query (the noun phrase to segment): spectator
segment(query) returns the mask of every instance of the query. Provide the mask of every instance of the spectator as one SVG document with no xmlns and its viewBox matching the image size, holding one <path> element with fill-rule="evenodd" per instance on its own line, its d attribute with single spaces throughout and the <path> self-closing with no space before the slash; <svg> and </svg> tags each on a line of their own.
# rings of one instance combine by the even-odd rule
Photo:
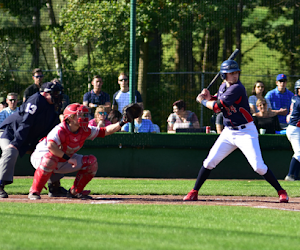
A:
<svg viewBox="0 0 300 250">
<path fill-rule="evenodd" d="M 286 181 L 293 181 L 298 179 L 298 177 L 300 169 L 300 79 L 295 82 L 294 91 L 295 89 L 295 96 L 292 97 L 292 102 L 289 115 L 287 117 L 287 121 L 289 124 L 286 130 L 286 135 L 292 146 L 294 153 L 291 160 L 288 174 L 285 178 Z"/>
<path fill-rule="evenodd" d="M 259 131 L 261 128 L 266 129 L 265 134 L 275 134 L 275 131 L 280 131 L 281 127 L 279 123 L 278 117 L 275 112 L 269 109 L 266 100 L 263 98 L 257 100 L 256 105 L 259 111 L 253 115 L 253 119 L 257 129 Z"/>
<path fill-rule="evenodd" d="M 144 110 L 143 112 L 142 119 L 147 119 L 151 121 L 152 121 L 152 118 L 150 110 Z M 156 133 L 160 133 L 160 129 L 158 125 L 157 124 L 153 124 L 153 126 L 155 130 Z"/>
<path fill-rule="evenodd" d="M 252 95 L 249 98 L 249 103 L 251 114 L 257 113 L 258 111 L 257 106 L 256 108 L 256 103 L 258 99 L 263 98 L 265 95 L 265 87 L 263 82 L 258 80 L 253 87 L 252 91 Z M 272 109 L 270 101 L 267 98 L 266 103 L 267 101 L 267 107 L 268 109 Z"/>
<path fill-rule="evenodd" d="M 14 169 L 18 156 L 22 157 L 27 152 L 33 149 L 40 139 L 47 135 L 47 134 L 59 121 L 57 112 L 55 110 L 55 105 L 61 103 L 62 97 L 61 93 L 62 89 L 60 85 L 47 82 L 42 85 L 41 93 L 36 93 L 28 98 L 28 102 L 22 104 L 19 111 L 11 115 L 2 122 L 0 126 L 0 146 L 2 151 L 2 155 L 0 159 L 0 198 L 8 198 L 8 195 L 4 189 L 5 185 L 11 184 L 13 181 Z M 59 181 L 56 177 L 51 178 L 52 183 Z"/>
<path fill-rule="evenodd" d="M 141 116 L 135 119 L 134 122 L 134 132 L 137 133 L 154 133 L 156 132 L 154 127 L 152 121 L 147 119 L 142 119 L 142 114 Z M 122 132 L 129 132 L 129 123 L 126 123 L 121 129 Z"/>
<path fill-rule="evenodd" d="M 224 127 L 223 122 L 223 113 L 221 112 L 217 114 L 215 123 L 216 125 L 216 130 L 217 134 L 221 134 L 222 131 Z"/>
<path fill-rule="evenodd" d="M 97 75 L 95 75 L 91 83 L 93 86 L 93 90 L 90 91 L 84 94 L 83 99 L 83 105 L 89 107 L 90 111 L 90 119 L 94 118 L 94 114 L 96 107 L 100 105 L 104 105 L 110 109 L 111 105 L 109 94 L 105 93 L 107 92 L 102 91 L 103 81 L 101 76 Z"/>
<path fill-rule="evenodd" d="M 10 93 L 7 95 L 6 102 L 7 104 L 8 102 L 8 107 L 4 108 L 0 113 L 0 124 L 9 116 L 14 113 L 18 111 L 20 109 L 17 107 L 18 99 L 18 94 L 16 93 Z"/>
<path fill-rule="evenodd" d="M 108 120 L 113 124 L 114 124 L 120 121 L 122 117 L 122 114 L 117 110 L 111 110 L 109 114 L 108 115 Z"/>
<path fill-rule="evenodd" d="M 120 73 L 119 77 L 118 78 L 118 83 L 120 86 L 120 90 L 114 93 L 113 98 L 112 109 L 114 110 L 118 110 L 121 114 L 124 107 L 130 103 L 131 103 L 130 97 L 129 84 L 128 76 L 124 73 Z M 136 90 L 135 95 L 135 102 L 139 104 L 142 108 L 143 107 L 142 98 L 140 93 Z"/>
<path fill-rule="evenodd" d="M 168 133 L 175 133 L 177 128 L 200 128 L 199 122 L 197 117 L 195 113 L 188 110 L 186 110 L 186 105 L 184 101 L 183 100 L 179 100 L 173 103 L 173 112 L 175 113 L 170 114 L 170 115 L 167 120 L 168 124 Z"/>
<path fill-rule="evenodd" d="M 7 105 L 6 101 L 4 97 L 0 97 L 0 113 L 4 108 L 8 107 L 8 103 Z"/>
<path fill-rule="evenodd" d="M 265 99 L 267 99 L 270 101 L 272 110 L 278 115 L 279 122 L 282 129 L 286 129 L 287 125 L 286 118 L 287 113 L 288 115 L 288 110 L 290 106 L 291 102 L 291 99 L 294 94 L 286 88 L 287 80 L 287 78 L 285 74 L 279 74 L 276 79 L 276 83 L 277 87 L 266 94 Z"/>
<path fill-rule="evenodd" d="M 111 124 L 111 122 L 107 119 L 107 115 L 106 108 L 104 105 L 101 105 L 96 108 L 94 116 L 95 118 L 89 121 L 89 125 L 91 126 L 98 127 L 105 127 Z"/>
<path fill-rule="evenodd" d="M 42 70 L 39 68 L 35 68 L 32 72 L 32 77 L 34 81 L 34 83 L 25 89 L 23 96 L 23 102 L 24 102 L 32 95 L 38 92 L 43 82 L 43 78 L 44 76 Z"/>
</svg>

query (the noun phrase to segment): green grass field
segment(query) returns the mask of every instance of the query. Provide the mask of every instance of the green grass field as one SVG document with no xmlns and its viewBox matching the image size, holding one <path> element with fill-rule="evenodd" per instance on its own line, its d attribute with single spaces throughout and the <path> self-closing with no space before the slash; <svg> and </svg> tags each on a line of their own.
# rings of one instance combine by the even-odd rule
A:
<svg viewBox="0 0 300 250">
<path fill-rule="evenodd" d="M 30 203 L 14 203 L 0 202 L 1 224 L 0 243 L 1 249 L 94 249 L 239 249 L 299 249 L 300 229 L 299 231 L 300 216 L 299 212 L 243 207 L 215 206 L 175 205 L 149 205 L 113 204 L 62 204 Z M 167 194 L 184 195 L 194 186 L 194 180 L 122 179 L 105 179 L 94 179 L 86 188 L 92 190 L 94 194 Z M 206 195 L 220 195 L 277 196 L 276 192 L 263 180 L 208 180 L 200 191 Z M 15 179 L 14 183 L 6 188 L 8 194 L 27 194 L 33 179 Z M 288 182 L 280 181 L 291 197 L 300 197 L 300 182 Z M 62 183 L 66 188 L 72 184 L 73 179 L 64 179 Z"/>
</svg>

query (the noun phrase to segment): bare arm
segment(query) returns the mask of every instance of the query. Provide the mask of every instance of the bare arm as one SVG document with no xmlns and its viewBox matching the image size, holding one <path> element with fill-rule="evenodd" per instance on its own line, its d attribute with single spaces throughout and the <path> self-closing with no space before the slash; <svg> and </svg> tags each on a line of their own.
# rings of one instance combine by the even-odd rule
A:
<svg viewBox="0 0 300 250">
<path fill-rule="evenodd" d="M 109 126 L 106 126 L 105 136 L 110 135 L 120 130 L 121 128 L 120 123 L 119 125 L 119 121 L 118 123 L 107 125 Z"/>
<path fill-rule="evenodd" d="M 168 127 L 167 132 L 170 133 L 175 133 L 176 132 L 173 128 L 173 124 L 169 122 L 168 123 Z"/>
<path fill-rule="evenodd" d="M 193 128 L 200 128 L 200 126 L 199 121 L 197 121 L 193 123 Z"/>
</svg>

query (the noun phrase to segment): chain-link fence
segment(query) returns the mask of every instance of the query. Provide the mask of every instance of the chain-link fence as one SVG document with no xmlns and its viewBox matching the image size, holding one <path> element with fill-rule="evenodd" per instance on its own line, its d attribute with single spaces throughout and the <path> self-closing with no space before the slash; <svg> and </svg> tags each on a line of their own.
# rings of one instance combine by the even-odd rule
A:
<svg viewBox="0 0 300 250">
<path fill-rule="evenodd" d="M 159 125 L 163 133 L 167 131 L 167 119 L 172 110 L 172 102 L 182 99 L 186 102 L 188 110 L 195 112 L 202 126 L 210 125 L 212 113 L 195 102 L 195 98 L 202 88 L 208 85 L 218 71 L 222 61 L 227 59 L 235 48 L 239 48 L 241 52 L 236 59 L 242 71 L 240 76 L 249 96 L 255 82 L 262 79 L 268 91 L 275 88 L 276 74 L 283 73 L 289 76 L 287 87 L 292 91 L 294 82 L 299 78 L 300 21 L 298 1 L 243 1 L 239 0 L 221 1 L 142 1 L 136 0 L 136 51 L 137 55 L 136 66 L 136 85 L 142 96 L 145 109 L 151 110 L 153 122 Z M 33 83 L 31 71 L 38 67 L 43 69 L 45 83 L 56 77 L 61 79 L 71 102 L 82 102 L 84 93 L 90 90 L 93 75 L 101 75 L 104 83 L 102 89 L 110 95 L 111 101 L 115 92 L 119 90 L 118 77 L 120 72 L 129 72 L 130 46 L 129 36 L 130 28 L 130 1 L 120 0 L 116 1 L 48 0 L 0 0 L 0 13 L 2 17 L 0 22 L 0 96 L 5 97 L 8 92 L 18 92 L 21 98 L 26 87 Z M 216 93 L 220 80 L 210 89 Z"/>
</svg>

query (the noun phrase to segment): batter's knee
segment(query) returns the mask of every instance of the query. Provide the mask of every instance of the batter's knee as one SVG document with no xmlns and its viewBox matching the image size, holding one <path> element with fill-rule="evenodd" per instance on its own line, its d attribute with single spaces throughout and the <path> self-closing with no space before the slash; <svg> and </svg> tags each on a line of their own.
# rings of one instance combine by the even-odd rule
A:
<svg viewBox="0 0 300 250">
<path fill-rule="evenodd" d="M 97 172 L 98 168 L 97 158 L 93 155 L 89 155 L 87 156 L 83 156 L 82 159 L 82 169 L 85 169 L 90 172 L 95 173 Z"/>
<path fill-rule="evenodd" d="M 43 157 L 40 166 L 43 170 L 47 172 L 51 172 L 55 169 L 56 169 L 59 159 L 60 158 L 56 156 L 49 152 L 47 152 Z"/>
<path fill-rule="evenodd" d="M 217 165 L 218 164 L 213 161 L 208 162 L 210 161 L 207 160 L 204 160 L 203 165 L 203 167 L 210 170 L 214 169 Z"/>
<path fill-rule="evenodd" d="M 257 166 L 253 167 L 254 171 L 258 173 L 258 174 L 262 176 L 266 174 L 268 169 L 268 167 L 264 164 L 265 165 Z"/>
</svg>

